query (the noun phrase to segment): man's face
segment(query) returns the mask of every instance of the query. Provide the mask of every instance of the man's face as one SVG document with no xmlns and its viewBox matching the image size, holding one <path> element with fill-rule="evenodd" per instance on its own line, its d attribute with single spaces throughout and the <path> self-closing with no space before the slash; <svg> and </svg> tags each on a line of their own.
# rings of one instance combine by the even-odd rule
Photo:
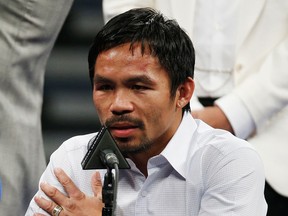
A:
<svg viewBox="0 0 288 216">
<path fill-rule="evenodd" d="M 170 91 L 170 84 L 168 74 L 160 65 L 157 58 L 152 56 L 148 50 L 142 56 L 140 45 L 135 47 L 133 55 L 129 49 L 130 44 L 125 44 L 100 53 L 96 60 L 94 76 L 94 81 L 93 100 L 101 123 L 106 125 L 122 151 L 129 154 L 137 153 L 149 150 L 158 155 L 163 149 L 171 138 L 180 124 L 182 113 L 181 109 L 176 106 L 178 94 L 176 92 L 176 97 L 171 98 Z"/>
</svg>

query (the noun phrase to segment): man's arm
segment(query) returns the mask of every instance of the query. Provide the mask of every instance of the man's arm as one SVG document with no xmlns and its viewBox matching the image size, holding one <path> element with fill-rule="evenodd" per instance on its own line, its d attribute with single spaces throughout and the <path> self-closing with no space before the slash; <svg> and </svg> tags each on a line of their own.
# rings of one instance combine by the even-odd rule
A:
<svg viewBox="0 0 288 216">
<path fill-rule="evenodd" d="M 288 105 L 288 78 L 287 67 L 288 69 L 288 36 L 286 36 L 266 57 L 258 71 L 254 73 L 252 70 L 250 74 L 246 73 L 247 78 L 240 84 L 238 84 L 232 92 L 216 101 L 217 106 L 206 108 L 200 111 L 192 112 L 193 116 L 202 120 L 214 127 L 218 128 L 227 129 L 231 132 L 235 132 L 235 135 L 241 138 L 245 139 L 252 135 L 256 130 Z M 239 108 L 239 104 L 241 104 L 242 108 L 246 113 L 238 112 Z M 231 99 L 239 101 L 235 104 Z M 247 131 L 247 125 L 250 127 L 249 131 Z M 212 118 L 220 120 L 216 122 Z M 219 112 L 219 107 L 222 112 Z M 239 117 L 241 118 L 239 122 Z"/>
</svg>

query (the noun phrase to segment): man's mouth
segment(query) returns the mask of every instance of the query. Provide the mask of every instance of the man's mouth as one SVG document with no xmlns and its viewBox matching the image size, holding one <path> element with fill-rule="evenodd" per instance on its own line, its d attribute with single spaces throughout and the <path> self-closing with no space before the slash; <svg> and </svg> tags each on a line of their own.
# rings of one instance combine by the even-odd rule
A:
<svg viewBox="0 0 288 216">
<path fill-rule="evenodd" d="M 139 127 L 135 125 L 130 123 L 124 122 L 118 122 L 109 126 L 110 131 L 114 137 L 121 138 L 126 138 L 131 136 L 135 133 L 138 128 Z"/>
</svg>

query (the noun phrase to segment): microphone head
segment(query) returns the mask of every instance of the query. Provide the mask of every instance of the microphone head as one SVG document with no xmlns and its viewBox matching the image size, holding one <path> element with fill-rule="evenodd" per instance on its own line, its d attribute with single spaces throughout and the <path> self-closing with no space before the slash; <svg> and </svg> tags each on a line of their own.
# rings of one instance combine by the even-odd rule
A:
<svg viewBox="0 0 288 216">
<path fill-rule="evenodd" d="M 113 166 L 115 162 L 116 163 L 118 164 L 119 169 L 130 169 L 130 166 L 120 151 L 119 148 L 116 143 L 106 126 L 103 126 L 99 132 L 93 140 L 91 140 L 91 145 L 89 146 L 88 144 L 88 150 L 81 163 L 82 167 L 84 170 L 93 169 L 106 169 L 108 165 L 111 169 L 111 163 Z"/>
<path fill-rule="evenodd" d="M 103 163 L 110 168 L 113 169 L 115 164 L 117 164 L 119 167 L 119 161 L 117 157 L 111 149 L 106 149 L 100 152 L 100 158 L 102 162 Z"/>
</svg>

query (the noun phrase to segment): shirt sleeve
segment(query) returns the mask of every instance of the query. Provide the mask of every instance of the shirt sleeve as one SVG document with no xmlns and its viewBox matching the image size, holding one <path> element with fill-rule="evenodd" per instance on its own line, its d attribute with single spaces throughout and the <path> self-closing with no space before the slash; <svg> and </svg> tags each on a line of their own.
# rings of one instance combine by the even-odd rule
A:
<svg viewBox="0 0 288 216">
<path fill-rule="evenodd" d="M 255 123 L 257 130 L 261 128 L 266 124 L 273 118 L 282 110 L 287 107 L 288 101 L 288 75 L 287 71 L 288 65 L 288 35 L 286 37 L 283 41 L 279 42 L 278 46 L 273 49 L 266 57 L 258 71 L 256 73 L 246 71 L 245 74 L 251 74 L 245 80 L 235 87 L 235 89 L 230 93 L 240 98 L 242 103 L 246 105 L 245 106 L 252 118 Z"/>
<path fill-rule="evenodd" d="M 246 139 L 254 132 L 256 127 L 251 115 L 243 103 L 240 98 L 235 95 L 231 94 L 228 95 L 223 97 L 215 101 L 215 104 L 224 112 L 230 123 L 233 129 L 236 136 L 242 139 Z"/>
<path fill-rule="evenodd" d="M 204 186 L 204 193 L 201 200 L 201 205 L 199 213 L 199 216 L 210 216 L 214 215 L 229 216 L 234 215 L 249 216 L 253 215 L 266 216 L 267 206 L 264 196 L 264 189 L 265 181 L 263 165 L 257 153 L 252 148 L 241 147 L 224 156 L 218 149 L 212 149 L 202 158 L 207 162 L 204 162 L 202 171 Z"/>
</svg>

